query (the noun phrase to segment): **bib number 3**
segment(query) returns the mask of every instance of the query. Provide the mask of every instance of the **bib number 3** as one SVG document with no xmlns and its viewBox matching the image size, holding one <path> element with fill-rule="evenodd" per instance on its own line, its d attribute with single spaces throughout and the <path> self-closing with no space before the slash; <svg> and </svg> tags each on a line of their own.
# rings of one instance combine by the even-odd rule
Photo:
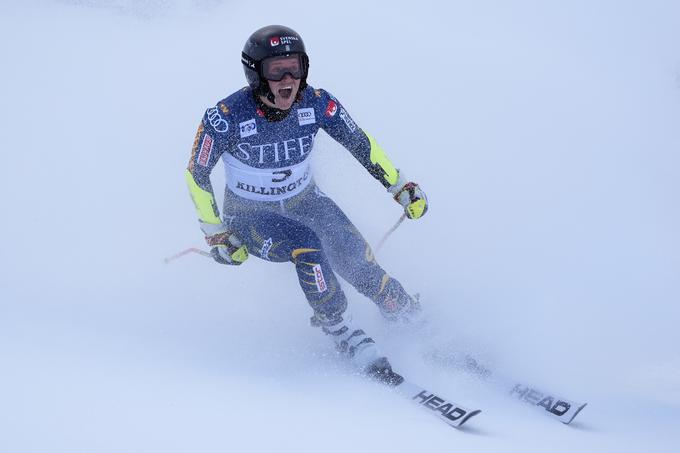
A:
<svg viewBox="0 0 680 453">
<path fill-rule="evenodd" d="M 272 182 L 277 183 L 283 182 L 291 176 L 292 176 L 292 170 L 286 170 L 272 172 L 272 176 L 277 176 L 272 178 Z M 280 177 L 275 175 L 281 175 Z"/>
</svg>

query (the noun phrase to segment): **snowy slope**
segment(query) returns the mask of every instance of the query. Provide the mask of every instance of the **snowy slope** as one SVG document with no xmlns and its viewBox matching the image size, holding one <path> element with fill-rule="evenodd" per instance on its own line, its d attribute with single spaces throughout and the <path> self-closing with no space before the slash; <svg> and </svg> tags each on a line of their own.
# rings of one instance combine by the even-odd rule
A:
<svg viewBox="0 0 680 453">
<path fill-rule="evenodd" d="M 458 448 L 479 451 L 676 451 L 680 418 L 680 296 L 680 154 L 680 6 L 670 1 L 621 6 L 615 1 L 442 3 L 427 1 L 378 5 L 350 0 L 339 3 L 221 2 L 217 0 L 40 0 L 0 3 L 0 42 L 3 68 L 0 74 L 3 218 L 0 229 L 0 452 L 420 451 Z M 310 83 L 338 95 L 358 123 L 378 139 L 396 163 L 427 190 L 432 209 L 423 220 L 403 224 L 380 253 L 379 261 L 411 291 L 420 293 L 437 333 L 417 334 L 386 329 L 371 304 L 347 287 L 354 315 L 406 376 L 463 404 L 485 409 L 468 430 L 455 431 L 378 386 L 352 375 L 337 359 L 328 340 L 308 325 L 309 312 L 290 267 L 251 259 L 240 269 L 227 268 L 195 255 L 165 266 L 161 258 L 202 241 L 182 175 L 203 109 L 245 84 L 238 56 L 245 38 L 255 29 L 270 22 L 290 25 L 304 36 L 311 59 Z M 372 244 L 398 219 L 400 209 L 346 152 L 326 137 L 319 137 L 314 165 L 320 185 L 337 200 Z M 590 405 L 569 427 L 493 392 L 479 381 L 424 360 L 423 353 L 437 346 L 473 353 L 497 369 Z"/>
</svg>

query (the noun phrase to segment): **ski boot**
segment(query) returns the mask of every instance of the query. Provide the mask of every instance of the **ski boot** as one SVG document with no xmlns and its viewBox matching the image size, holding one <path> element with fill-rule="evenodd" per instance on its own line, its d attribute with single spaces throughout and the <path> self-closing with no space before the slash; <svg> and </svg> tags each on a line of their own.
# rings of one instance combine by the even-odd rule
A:
<svg viewBox="0 0 680 453">
<path fill-rule="evenodd" d="M 381 357 L 375 361 L 365 370 L 365 374 L 369 377 L 377 381 L 390 386 L 396 386 L 402 383 L 404 379 L 401 375 L 393 371 L 391 366 L 386 357 Z"/>
<path fill-rule="evenodd" d="M 371 378 L 390 385 L 397 385 L 403 381 L 402 377 L 393 372 L 390 364 L 386 357 L 382 356 L 373 339 L 362 330 L 354 327 L 350 317 L 339 316 L 333 319 L 329 319 L 318 313 L 311 318 L 312 327 L 321 327 L 322 331 L 333 339 L 339 352 L 350 360 L 353 365 L 363 374 Z"/>
</svg>

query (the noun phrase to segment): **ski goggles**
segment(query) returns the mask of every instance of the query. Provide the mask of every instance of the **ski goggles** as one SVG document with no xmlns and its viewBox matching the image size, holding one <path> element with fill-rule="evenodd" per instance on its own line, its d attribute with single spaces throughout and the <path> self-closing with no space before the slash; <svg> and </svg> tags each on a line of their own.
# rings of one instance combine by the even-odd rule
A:
<svg viewBox="0 0 680 453">
<path fill-rule="evenodd" d="M 275 81 L 280 81 L 284 78 L 286 74 L 290 74 L 295 79 L 300 79 L 304 77 L 304 67 L 301 55 L 297 54 L 272 57 L 262 60 L 261 72 L 263 77 L 268 80 Z"/>
</svg>

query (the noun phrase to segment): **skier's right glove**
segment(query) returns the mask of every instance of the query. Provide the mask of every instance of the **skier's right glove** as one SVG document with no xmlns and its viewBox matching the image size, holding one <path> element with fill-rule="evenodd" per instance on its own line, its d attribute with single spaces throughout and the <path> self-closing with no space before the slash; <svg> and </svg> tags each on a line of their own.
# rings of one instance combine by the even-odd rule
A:
<svg viewBox="0 0 680 453">
<path fill-rule="evenodd" d="M 392 195 L 394 199 L 403 207 L 405 213 L 409 219 L 419 219 L 427 212 L 428 206 L 427 197 L 418 184 L 407 180 L 400 170 L 398 181 L 387 189 Z"/>
<path fill-rule="evenodd" d="M 199 221 L 203 232 L 204 232 L 206 241 L 212 248 L 210 252 L 215 261 L 222 264 L 235 265 L 241 265 L 248 257 L 248 252 L 247 248 L 235 234 L 231 233 L 227 227 L 223 224 L 211 224 Z"/>
</svg>

